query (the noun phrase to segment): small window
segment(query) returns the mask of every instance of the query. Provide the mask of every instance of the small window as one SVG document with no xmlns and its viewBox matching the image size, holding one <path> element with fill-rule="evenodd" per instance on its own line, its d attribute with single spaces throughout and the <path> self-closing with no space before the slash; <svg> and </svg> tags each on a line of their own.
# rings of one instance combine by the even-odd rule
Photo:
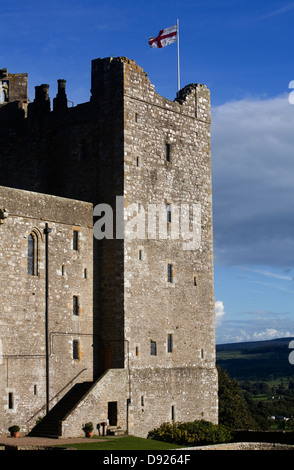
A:
<svg viewBox="0 0 294 470">
<path fill-rule="evenodd" d="M 141 406 L 144 407 L 144 395 L 142 395 L 141 398 Z"/>
<path fill-rule="evenodd" d="M 36 397 L 37 394 L 37 385 L 34 385 L 34 392 L 33 392 Z"/>
<path fill-rule="evenodd" d="M 83 275 L 84 278 L 87 279 L 87 268 L 84 268 Z"/>
<path fill-rule="evenodd" d="M 27 263 L 27 270 L 28 274 L 34 276 L 38 274 L 37 269 L 38 263 L 37 256 L 38 252 L 37 241 L 38 243 L 37 235 L 33 232 L 29 234 L 28 239 Z"/>
<path fill-rule="evenodd" d="M 171 420 L 174 421 L 175 421 L 175 417 L 176 419 L 175 414 L 175 407 L 173 404 L 171 407 Z"/>
<path fill-rule="evenodd" d="M 73 250 L 78 251 L 79 247 L 79 232 L 76 230 L 74 230 L 73 233 Z"/>
<path fill-rule="evenodd" d="M 170 224 L 171 220 L 171 204 L 167 204 L 166 206 L 167 218 L 167 222 L 169 222 Z"/>
<path fill-rule="evenodd" d="M 173 283 L 173 268 L 172 264 L 168 264 L 167 267 L 167 279 L 169 283 Z"/>
<path fill-rule="evenodd" d="M 62 265 L 61 270 L 62 277 L 63 276 L 65 276 L 65 265 Z"/>
<path fill-rule="evenodd" d="M 135 122 L 138 122 L 138 117 L 139 119 L 138 113 L 135 113 Z"/>
<path fill-rule="evenodd" d="M 79 300 L 78 296 L 73 296 L 73 315 L 78 316 L 79 314 Z"/>
<path fill-rule="evenodd" d="M 9 392 L 8 395 L 8 409 L 14 409 L 14 397 L 12 392 Z"/>
<path fill-rule="evenodd" d="M 140 347 L 136 346 L 135 351 L 136 357 L 140 356 L 139 355 L 139 348 Z"/>
<path fill-rule="evenodd" d="M 150 344 L 150 353 L 152 356 L 156 356 L 157 354 L 157 346 L 155 341 L 151 341 Z"/>
<path fill-rule="evenodd" d="M 165 147 L 166 157 L 166 161 L 169 162 L 171 161 L 171 145 L 168 143 L 167 142 Z"/>
<path fill-rule="evenodd" d="M 73 340 L 73 359 L 75 360 L 79 360 L 80 358 L 80 345 L 78 340 Z"/>
<path fill-rule="evenodd" d="M 140 158 L 138 155 L 136 158 L 136 166 L 139 167 L 140 167 Z"/>
<path fill-rule="evenodd" d="M 168 334 L 167 337 L 167 352 L 170 353 L 172 352 L 173 348 L 173 339 L 172 334 Z"/>
<path fill-rule="evenodd" d="M 197 276 L 194 276 L 193 279 L 193 283 L 194 287 L 197 287 Z"/>
<path fill-rule="evenodd" d="M 139 251 L 139 259 L 140 261 L 143 260 L 143 251 L 141 248 Z"/>
</svg>

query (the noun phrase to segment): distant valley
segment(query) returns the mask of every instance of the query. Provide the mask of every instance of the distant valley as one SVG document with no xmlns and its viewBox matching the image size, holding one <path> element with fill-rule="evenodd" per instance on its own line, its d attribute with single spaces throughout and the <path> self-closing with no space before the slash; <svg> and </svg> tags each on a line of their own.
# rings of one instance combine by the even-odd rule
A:
<svg viewBox="0 0 294 470">
<path fill-rule="evenodd" d="M 228 373 L 231 378 L 235 378 L 240 381 L 243 380 L 264 381 L 280 379 L 285 377 L 289 378 L 294 375 L 294 365 L 289 363 L 289 354 L 293 349 L 289 349 L 289 344 L 294 338 L 291 337 L 262 341 L 222 344 L 216 346 L 216 354 L 217 364 Z"/>
</svg>

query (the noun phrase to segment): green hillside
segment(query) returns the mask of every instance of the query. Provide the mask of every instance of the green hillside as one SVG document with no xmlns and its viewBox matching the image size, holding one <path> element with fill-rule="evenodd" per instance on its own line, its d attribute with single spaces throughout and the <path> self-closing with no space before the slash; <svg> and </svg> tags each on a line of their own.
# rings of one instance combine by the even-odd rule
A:
<svg viewBox="0 0 294 470">
<path fill-rule="evenodd" d="M 216 355 L 217 363 L 222 369 L 226 370 L 230 377 L 235 378 L 239 381 L 244 380 L 260 381 L 280 379 L 285 377 L 290 378 L 294 376 L 294 365 L 290 364 L 289 359 L 289 355 L 292 349 L 289 349 L 289 344 L 294 338 L 281 338 L 272 340 L 255 342 L 231 343 L 227 344 L 217 345 L 216 350 Z"/>
</svg>

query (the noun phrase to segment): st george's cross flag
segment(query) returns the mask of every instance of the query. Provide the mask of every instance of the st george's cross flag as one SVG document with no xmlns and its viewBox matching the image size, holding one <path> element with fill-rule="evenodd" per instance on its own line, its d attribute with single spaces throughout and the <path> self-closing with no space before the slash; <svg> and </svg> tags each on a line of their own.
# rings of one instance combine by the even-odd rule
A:
<svg viewBox="0 0 294 470">
<path fill-rule="evenodd" d="M 161 48 L 176 42 L 177 38 L 178 30 L 177 24 L 173 26 L 165 29 L 160 30 L 160 31 L 157 37 L 150 37 L 149 40 L 149 45 L 154 48 Z"/>
</svg>

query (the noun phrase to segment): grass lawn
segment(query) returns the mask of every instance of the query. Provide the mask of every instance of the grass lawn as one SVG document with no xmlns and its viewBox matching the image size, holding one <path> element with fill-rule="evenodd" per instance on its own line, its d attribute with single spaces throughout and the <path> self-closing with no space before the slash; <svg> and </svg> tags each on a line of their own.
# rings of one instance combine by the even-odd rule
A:
<svg viewBox="0 0 294 470">
<path fill-rule="evenodd" d="M 84 443 L 72 444 L 65 447 L 73 447 L 78 450 L 109 450 L 111 451 L 120 450 L 170 450 L 180 448 L 182 447 L 176 445 L 154 440 L 141 438 L 133 436 L 126 436 L 122 437 L 108 437 L 101 439 L 101 442 L 88 442 Z"/>
</svg>

